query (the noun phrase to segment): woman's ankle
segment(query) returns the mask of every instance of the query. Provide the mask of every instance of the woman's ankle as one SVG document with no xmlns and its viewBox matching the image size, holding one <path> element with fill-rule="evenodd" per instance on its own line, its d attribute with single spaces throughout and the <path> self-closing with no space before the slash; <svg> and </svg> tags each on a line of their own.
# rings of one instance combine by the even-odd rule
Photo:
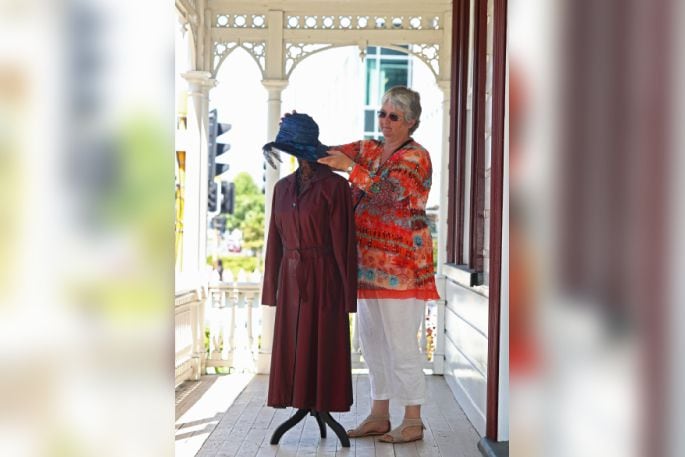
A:
<svg viewBox="0 0 685 457">
<path fill-rule="evenodd" d="M 421 406 L 419 405 L 407 405 L 409 406 L 405 406 L 404 417 L 403 419 L 405 420 L 409 419 L 413 420 L 417 419 L 421 420 Z"/>
</svg>

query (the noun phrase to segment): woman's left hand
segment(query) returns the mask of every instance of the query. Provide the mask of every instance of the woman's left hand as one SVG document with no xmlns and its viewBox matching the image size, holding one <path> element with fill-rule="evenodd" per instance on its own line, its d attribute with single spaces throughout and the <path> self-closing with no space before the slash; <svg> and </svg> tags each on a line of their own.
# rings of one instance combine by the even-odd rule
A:
<svg viewBox="0 0 685 457">
<path fill-rule="evenodd" d="M 330 155 L 318 159 L 317 162 L 323 164 L 327 165 L 332 168 L 341 171 L 346 171 L 348 167 L 355 162 L 347 156 L 342 152 L 338 150 L 331 149 L 326 152 Z"/>
</svg>

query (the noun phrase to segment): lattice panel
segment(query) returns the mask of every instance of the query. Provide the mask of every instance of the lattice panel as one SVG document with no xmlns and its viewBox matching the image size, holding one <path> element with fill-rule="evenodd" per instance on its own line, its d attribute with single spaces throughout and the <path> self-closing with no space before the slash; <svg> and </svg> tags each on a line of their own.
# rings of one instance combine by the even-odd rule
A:
<svg viewBox="0 0 685 457">
<path fill-rule="evenodd" d="M 234 28 L 263 29 L 267 28 L 267 17 L 263 14 L 217 14 L 215 22 L 215 27 L 222 28 Z"/>
<path fill-rule="evenodd" d="M 213 73 L 215 77 L 222 62 L 236 47 L 240 47 L 246 50 L 255 60 L 263 73 L 265 72 L 266 56 L 266 43 L 262 41 L 258 42 L 243 42 L 239 43 L 233 42 L 216 42 L 214 45 Z"/>
<path fill-rule="evenodd" d="M 285 27 L 288 29 L 318 29 L 359 30 L 382 29 L 411 30 L 433 29 L 438 30 L 442 28 L 440 17 L 436 16 L 427 17 L 419 16 L 404 16 L 386 15 L 382 16 L 356 15 L 340 15 L 336 16 L 328 15 L 287 15 L 285 21 Z"/>
<path fill-rule="evenodd" d="M 290 43 L 286 43 L 285 62 L 285 68 L 287 76 L 289 76 L 292 70 L 297 63 L 312 53 L 331 48 L 334 45 L 326 44 Z"/>
<path fill-rule="evenodd" d="M 215 43 L 213 53 L 213 72 L 215 77 L 219 67 L 228 54 L 234 50 L 238 45 L 237 43 Z"/>
<path fill-rule="evenodd" d="M 249 42 L 244 42 L 240 44 L 244 48 L 255 58 L 263 73 L 265 70 L 266 48 L 266 42 L 257 42 L 253 43 Z"/>
<path fill-rule="evenodd" d="M 430 67 L 436 76 L 439 75 L 439 44 L 412 44 L 411 49 L 412 53 L 427 63 Z"/>
<path fill-rule="evenodd" d="M 371 14 L 313 14 L 286 12 L 284 16 L 284 29 L 289 30 L 316 30 L 336 32 L 343 30 L 358 30 L 363 36 L 363 31 L 412 31 L 425 30 L 444 31 L 443 17 L 435 14 L 419 15 L 410 13 L 381 15 Z M 242 12 L 240 13 L 215 13 L 214 18 L 214 27 L 218 29 L 231 29 L 239 34 L 224 38 L 232 42 L 215 42 L 213 50 L 213 69 L 214 75 L 225 58 L 237 46 L 243 47 L 251 54 L 264 74 L 266 66 L 266 42 L 240 42 L 240 30 L 263 30 L 258 35 L 252 33 L 248 39 L 264 39 L 262 34 L 269 28 L 267 13 L 254 12 L 250 13 Z M 311 54 L 335 46 L 326 43 L 327 39 L 322 39 L 317 43 L 285 43 L 284 63 L 286 78 L 290 75 L 299 62 Z M 439 58 L 439 43 L 423 43 L 410 45 L 409 51 L 427 64 L 433 73 L 438 76 L 440 71 Z M 411 38 L 403 38 L 404 42 L 411 42 Z M 361 49 L 362 58 L 365 50 Z M 336 43 L 340 46 L 339 37 Z M 371 44 L 370 40 L 365 42 Z"/>
</svg>

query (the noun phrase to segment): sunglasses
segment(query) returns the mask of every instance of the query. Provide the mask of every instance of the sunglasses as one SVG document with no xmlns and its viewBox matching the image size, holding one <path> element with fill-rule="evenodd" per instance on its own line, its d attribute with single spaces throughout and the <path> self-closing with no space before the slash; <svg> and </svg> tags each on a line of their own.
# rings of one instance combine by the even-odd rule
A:
<svg viewBox="0 0 685 457">
<path fill-rule="evenodd" d="M 394 113 L 388 113 L 383 110 L 379 110 L 377 113 L 378 117 L 382 119 L 386 117 L 387 116 L 391 121 L 396 122 L 400 120 L 400 116 Z"/>
</svg>

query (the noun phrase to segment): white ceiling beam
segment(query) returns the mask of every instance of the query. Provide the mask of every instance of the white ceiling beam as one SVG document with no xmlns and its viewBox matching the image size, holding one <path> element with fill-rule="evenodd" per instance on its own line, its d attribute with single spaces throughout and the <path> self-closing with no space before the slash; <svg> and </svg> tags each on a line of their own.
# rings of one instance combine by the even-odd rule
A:
<svg viewBox="0 0 685 457">
<path fill-rule="evenodd" d="M 367 15 L 372 14 L 385 15 L 410 14 L 421 15 L 442 13 L 452 8 L 452 0 L 398 0 L 394 1 L 354 0 L 330 0 L 326 1 L 316 0 L 300 0 L 296 1 L 282 0 L 256 1 L 209 0 L 208 5 L 214 12 L 246 13 L 265 12 L 271 10 L 281 10 L 289 14 L 328 14 L 332 15 L 341 14 L 360 14 Z"/>
<path fill-rule="evenodd" d="M 368 40 L 370 44 L 415 43 L 440 43 L 444 40 L 442 31 L 428 30 L 350 30 L 292 29 L 284 29 L 283 34 L 285 41 L 300 43 L 323 43 L 340 44 L 345 43 L 356 44 L 361 40 Z M 268 38 L 268 29 L 242 29 L 212 28 L 212 37 L 217 41 L 262 41 Z"/>
</svg>

